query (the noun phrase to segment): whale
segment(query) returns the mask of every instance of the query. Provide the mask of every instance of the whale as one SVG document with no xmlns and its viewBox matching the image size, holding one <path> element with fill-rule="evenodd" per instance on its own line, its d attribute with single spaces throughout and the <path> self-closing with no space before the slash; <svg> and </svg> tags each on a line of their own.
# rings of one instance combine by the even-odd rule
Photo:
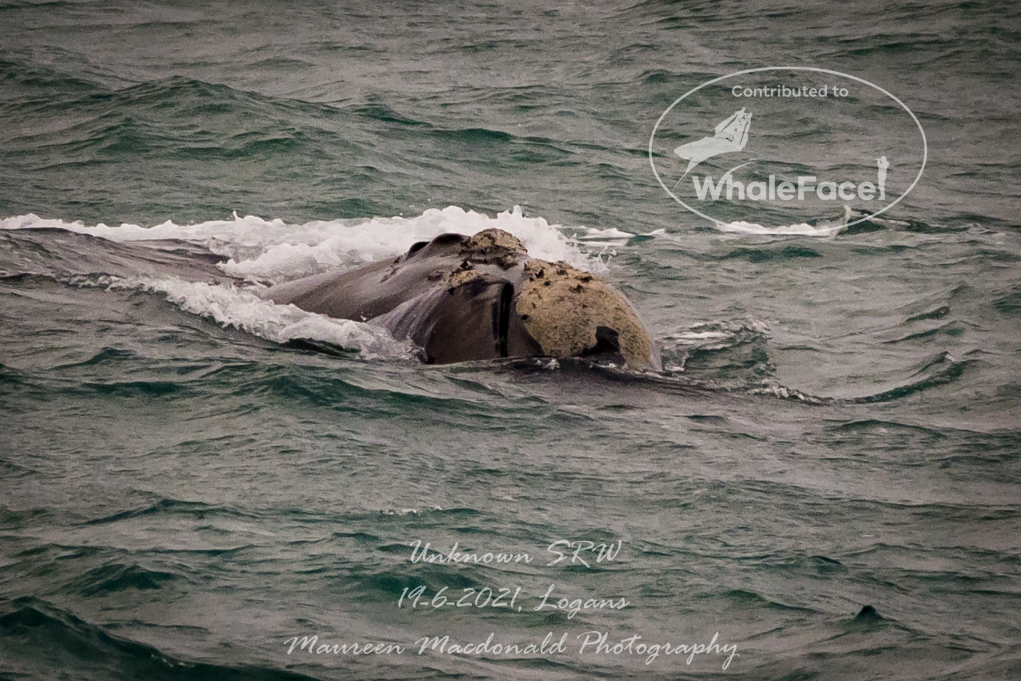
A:
<svg viewBox="0 0 1021 681">
<path fill-rule="evenodd" d="M 271 286 L 257 292 L 262 298 L 334 318 L 359 321 L 384 327 L 396 340 L 408 340 L 420 349 L 420 358 L 427 364 L 448 364 L 468 361 L 531 357 L 562 358 L 578 357 L 615 363 L 637 370 L 661 370 L 660 355 L 641 319 L 628 299 L 597 276 L 564 263 L 533 259 L 519 240 L 509 233 L 493 227 L 472 236 L 450 233 L 413 244 L 405 254 L 345 271 L 321 273 Z"/>
</svg>

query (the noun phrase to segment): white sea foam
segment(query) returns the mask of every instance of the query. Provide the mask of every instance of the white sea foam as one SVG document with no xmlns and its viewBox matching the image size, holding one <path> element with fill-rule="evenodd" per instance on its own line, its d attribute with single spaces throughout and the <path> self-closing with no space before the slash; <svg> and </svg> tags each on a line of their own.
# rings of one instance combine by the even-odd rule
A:
<svg viewBox="0 0 1021 681">
<path fill-rule="evenodd" d="M 615 228 L 602 229 L 588 228 L 582 228 L 582 232 L 575 235 L 574 240 L 583 242 L 587 245 L 603 245 L 622 246 L 626 244 L 629 239 L 635 236 L 635 234 L 622 231 Z"/>
<path fill-rule="evenodd" d="M 590 235 L 602 240 L 623 237 L 627 233 L 579 227 L 581 234 L 576 238 L 567 237 L 558 225 L 551 225 L 543 218 L 524 217 L 519 207 L 498 214 L 495 218 L 451 205 L 443 210 L 429 209 L 419 216 L 344 220 L 316 221 L 299 225 L 249 216 L 180 226 L 170 221 L 151 227 L 128 224 L 113 227 L 102 224 L 92 226 L 55 219 L 44 219 L 32 214 L 0 220 L 0 229 L 54 227 L 120 241 L 179 239 L 202 243 L 215 252 L 230 258 L 221 268 L 228 274 L 253 280 L 277 282 L 329 270 L 350 267 L 404 253 L 415 242 L 428 240 L 447 232 L 472 235 L 489 228 L 500 228 L 518 237 L 533 257 L 554 261 L 562 260 L 586 271 L 606 272 L 605 243 L 579 244 Z M 590 253 L 588 248 L 603 247 L 603 253 Z"/>
<path fill-rule="evenodd" d="M 834 235 L 844 229 L 844 224 L 814 226 L 806 223 L 772 227 L 766 227 L 759 224 L 742 221 L 727 223 L 718 223 L 717 227 L 721 231 L 731 233 L 766 235 L 796 235 L 825 237 Z"/>
<path fill-rule="evenodd" d="M 851 214 L 851 208 L 845 204 L 843 218 L 832 222 L 822 222 L 817 225 L 802 223 L 772 227 L 766 227 L 760 224 L 741 221 L 727 223 L 717 222 L 717 228 L 724 232 L 734 233 L 764 235 L 791 235 L 829 237 L 834 236 L 847 227 Z"/>
<path fill-rule="evenodd" d="M 108 278 L 95 282 L 116 289 L 136 289 L 152 291 L 164 294 L 168 300 L 187 312 L 211 318 L 225 327 L 233 327 L 275 342 L 284 342 L 294 339 L 308 339 L 326 342 L 357 353 L 364 359 L 411 357 L 414 349 L 410 343 L 395 341 L 385 329 L 370 324 L 334 319 L 322 315 L 306 312 L 293 305 L 280 305 L 260 298 L 250 290 L 240 289 L 230 284 L 218 285 L 174 279 L 155 279 L 143 277 L 134 277 L 128 279 Z"/>
</svg>

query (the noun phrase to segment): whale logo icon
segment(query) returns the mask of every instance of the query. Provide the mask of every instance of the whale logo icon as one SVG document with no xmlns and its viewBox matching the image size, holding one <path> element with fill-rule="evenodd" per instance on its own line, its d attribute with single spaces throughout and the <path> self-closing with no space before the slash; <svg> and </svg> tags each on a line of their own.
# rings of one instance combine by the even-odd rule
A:
<svg viewBox="0 0 1021 681">
<path fill-rule="evenodd" d="M 716 126 L 713 137 L 709 137 L 677 147 L 674 152 L 683 159 L 690 161 L 684 174 L 685 176 L 697 165 L 707 159 L 720 154 L 733 152 L 742 150 L 746 146 L 752 114 L 742 108 Z"/>
</svg>

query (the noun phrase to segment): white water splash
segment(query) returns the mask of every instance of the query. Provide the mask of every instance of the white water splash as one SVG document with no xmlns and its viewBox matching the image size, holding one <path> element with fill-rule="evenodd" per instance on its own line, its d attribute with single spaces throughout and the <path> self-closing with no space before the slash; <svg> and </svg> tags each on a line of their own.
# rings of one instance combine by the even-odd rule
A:
<svg viewBox="0 0 1021 681">
<path fill-rule="evenodd" d="M 299 225 L 249 216 L 180 226 L 170 221 L 151 227 L 128 224 L 112 227 L 102 224 L 92 226 L 55 219 L 44 219 L 32 214 L 0 220 L 0 229 L 16 229 L 45 227 L 58 228 L 119 241 L 178 239 L 201 243 L 214 252 L 230 259 L 220 267 L 228 274 L 256 281 L 279 282 L 330 270 L 347 268 L 405 253 L 414 242 L 430 240 L 441 233 L 472 235 L 489 228 L 500 228 L 518 237 L 533 257 L 553 261 L 565 261 L 580 269 L 600 273 L 609 269 L 601 256 L 605 255 L 605 243 L 579 244 L 587 236 L 619 238 L 626 234 L 578 227 L 584 236 L 571 238 L 562 233 L 560 225 L 551 225 L 543 218 L 524 217 L 519 207 L 500 213 L 494 218 L 454 206 L 443 209 L 429 209 L 419 216 L 344 220 L 315 221 Z M 603 253 L 593 253 L 584 247 L 603 247 Z"/>
<path fill-rule="evenodd" d="M 740 221 L 725 223 L 719 222 L 716 226 L 721 231 L 731 233 L 767 235 L 792 235 L 826 237 L 831 237 L 846 229 L 851 213 L 851 208 L 845 204 L 843 219 L 831 222 L 823 222 L 817 225 L 802 223 L 773 227 L 766 227 L 759 224 Z"/>
<path fill-rule="evenodd" d="M 301 310 L 293 305 L 280 305 L 260 298 L 250 290 L 238 288 L 230 284 L 214 285 L 201 282 L 188 282 L 176 279 L 158 279 L 139 277 L 125 279 L 105 277 L 92 283 L 114 289 L 128 289 L 152 291 L 164 294 L 168 300 L 187 312 L 210 318 L 225 327 L 232 327 L 274 342 L 282 343 L 294 339 L 305 339 L 326 342 L 357 354 L 364 359 L 391 358 L 413 358 L 414 347 L 411 343 L 395 341 L 385 329 L 371 324 L 335 319 Z"/>
</svg>

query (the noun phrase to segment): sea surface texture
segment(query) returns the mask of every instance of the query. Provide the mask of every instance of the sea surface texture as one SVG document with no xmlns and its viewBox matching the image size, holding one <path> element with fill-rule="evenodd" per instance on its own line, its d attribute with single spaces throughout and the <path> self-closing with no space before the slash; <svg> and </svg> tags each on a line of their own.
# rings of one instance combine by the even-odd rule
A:
<svg viewBox="0 0 1021 681">
<path fill-rule="evenodd" d="M 1021 11 L 1014 2 L 842 3 L 695 2 L 505 3 L 0 1 L 0 679 L 296 679 L 1021 679 L 1021 94 Z M 684 209 L 655 180 L 649 142 L 659 116 L 684 93 L 713 78 L 768 65 L 816 67 L 853 75 L 891 92 L 916 116 L 927 137 L 927 165 L 914 189 L 884 215 L 840 229 L 840 201 L 796 229 L 709 221 Z M 493 227 L 511 231 L 535 257 L 566 262 L 602 277 L 630 298 L 662 352 L 664 371 L 643 373 L 581 360 L 518 359 L 432 367 L 373 324 L 330 319 L 259 299 L 257 287 L 400 255 L 417 241 Z M 838 112 L 824 125 L 801 127 L 790 144 L 831 144 L 836 155 L 862 120 Z M 767 123 L 754 101 L 749 150 Z M 821 159 L 800 169 L 821 177 L 837 166 Z"/>
</svg>

